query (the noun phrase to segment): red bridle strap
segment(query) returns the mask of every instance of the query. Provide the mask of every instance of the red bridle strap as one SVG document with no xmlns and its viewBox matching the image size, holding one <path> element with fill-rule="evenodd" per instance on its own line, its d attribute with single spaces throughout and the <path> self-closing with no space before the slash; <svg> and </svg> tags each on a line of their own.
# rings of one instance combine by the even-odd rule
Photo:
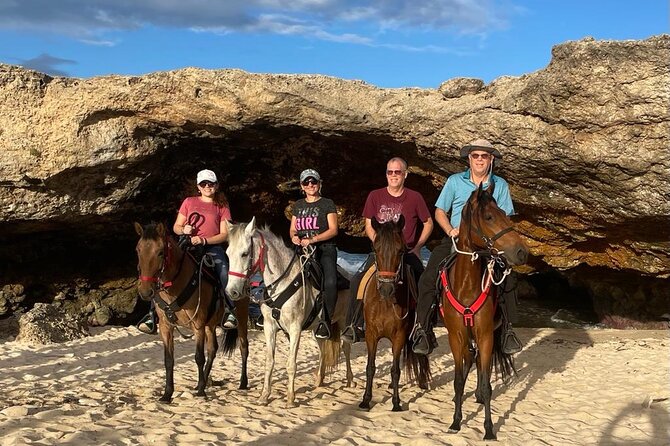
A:
<svg viewBox="0 0 670 446">
<path fill-rule="evenodd" d="M 261 239 L 261 244 L 259 252 L 258 258 L 250 268 L 247 274 L 242 273 L 233 271 L 229 271 L 228 275 L 241 278 L 248 279 L 259 270 L 263 275 L 265 268 L 264 258 L 267 250 L 267 247 L 262 233 L 258 232 Z"/>
<path fill-rule="evenodd" d="M 141 276 L 140 274 L 139 279 L 140 281 L 149 282 L 158 282 L 158 278 L 154 276 Z"/>
<path fill-rule="evenodd" d="M 486 282 L 487 283 L 481 294 L 478 297 L 473 304 L 467 307 L 463 306 L 453 294 L 449 286 L 448 279 L 448 273 L 446 269 L 443 269 L 440 274 L 440 278 L 447 298 L 452 307 L 461 314 L 463 315 L 465 326 L 474 326 L 474 315 L 483 305 L 488 297 L 491 286 L 491 275 L 489 272 L 489 276 Z"/>
</svg>

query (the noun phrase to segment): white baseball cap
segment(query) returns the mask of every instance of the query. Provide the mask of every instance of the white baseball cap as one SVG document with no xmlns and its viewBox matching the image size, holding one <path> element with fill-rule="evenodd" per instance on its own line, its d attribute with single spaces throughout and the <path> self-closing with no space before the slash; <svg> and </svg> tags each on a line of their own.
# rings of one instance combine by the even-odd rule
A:
<svg viewBox="0 0 670 446">
<path fill-rule="evenodd" d="M 209 181 L 213 183 L 217 183 L 218 181 L 216 175 L 213 171 L 206 169 L 199 172 L 198 171 L 197 177 L 196 184 L 199 184 L 204 181 Z"/>
</svg>

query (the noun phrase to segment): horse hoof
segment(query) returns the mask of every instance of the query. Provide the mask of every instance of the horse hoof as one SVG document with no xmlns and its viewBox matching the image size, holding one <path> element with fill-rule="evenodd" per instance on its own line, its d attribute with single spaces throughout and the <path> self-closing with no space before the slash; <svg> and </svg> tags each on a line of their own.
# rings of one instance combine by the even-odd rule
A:
<svg viewBox="0 0 670 446">
<path fill-rule="evenodd" d="M 168 397 L 164 396 L 159 399 L 159 402 L 167 404 L 170 404 L 171 402 L 171 397 Z"/>
<path fill-rule="evenodd" d="M 451 428 L 451 427 L 448 429 L 448 433 L 458 433 L 460 430 L 460 428 Z"/>
<path fill-rule="evenodd" d="M 497 438 L 495 434 L 491 433 L 486 433 L 484 437 L 484 440 L 497 440 Z"/>
<path fill-rule="evenodd" d="M 261 397 L 258 401 L 259 404 L 265 406 L 267 406 L 269 402 L 269 398 L 267 397 Z"/>
<path fill-rule="evenodd" d="M 203 391 L 199 391 L 201 392 L 197 392 L 195 396 L 201 398 L 206 398 L 206 393 Z"/>
<path fill-rule="evenodd" d="M 285 405 L 285 408 L 288 409 L 294 408 L 298 406 L 298 404 L 296 402 L 292 401 L 287 401 Z"/>
<path fill-rule="evenodd" d="M 360 409 L 369 410 L 370 408 L 369 402 L 361 402 L 359 405 L 359 407 Z"/>
<path fill-rule="evenodd" d="M 399 412 L 403 411 L 402 407 L 399 405 L 393 407 L 392 412 Z"/>
</svg>

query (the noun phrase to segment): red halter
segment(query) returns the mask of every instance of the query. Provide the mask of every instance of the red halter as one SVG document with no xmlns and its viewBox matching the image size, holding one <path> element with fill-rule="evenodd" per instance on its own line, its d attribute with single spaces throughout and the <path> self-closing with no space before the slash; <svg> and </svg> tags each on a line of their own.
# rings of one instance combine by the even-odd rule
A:
<svg viewBox="0 0 670 446">
<path fill-rule="evenodd" d="M 239 277 L 241 278 L 248 279 L 258 271 L 260 271 L 263 275 L 265 268 L 264 258 L 266 253 L 267 247 L 265 243 L 264 236 L 259 231 L 258 233 L 261 239 L 261 244 L 259 252 L 258 258 L 250 268 L 247 274 L 231 271 L 227 272 L 229 276 Z M 252 241 L 253 244 L 253 238 Z"/>
<path fill-rule="evenodd" d="M 147 276 L 139 275 L 139 281 L 146 282 L 157 283 L 163 288 L 167 288 L 172 285 L 172 281 L 165 282 L 161 282 L 160 277 L 169 265 L 171 260 L 170 238 L 166 236 L 164 240 L 164 259 L 158 272 L 155 276 Z"/>
</svg>

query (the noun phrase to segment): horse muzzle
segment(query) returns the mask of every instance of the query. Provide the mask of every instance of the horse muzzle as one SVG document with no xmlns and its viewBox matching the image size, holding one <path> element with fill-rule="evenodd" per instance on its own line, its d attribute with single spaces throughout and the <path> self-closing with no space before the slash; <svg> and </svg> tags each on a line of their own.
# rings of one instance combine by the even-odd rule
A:
<svg viewBox="0 0 670 446">
<path fill-rule="evenodd" d="M 505 255 L 507 260 L 510 264 L 515 266 L 524 264 L 527 262 L 529 253 L 527 247 L 523 246 L 516 246 L 508 253 L 506 250 Z"/>
</svg>

